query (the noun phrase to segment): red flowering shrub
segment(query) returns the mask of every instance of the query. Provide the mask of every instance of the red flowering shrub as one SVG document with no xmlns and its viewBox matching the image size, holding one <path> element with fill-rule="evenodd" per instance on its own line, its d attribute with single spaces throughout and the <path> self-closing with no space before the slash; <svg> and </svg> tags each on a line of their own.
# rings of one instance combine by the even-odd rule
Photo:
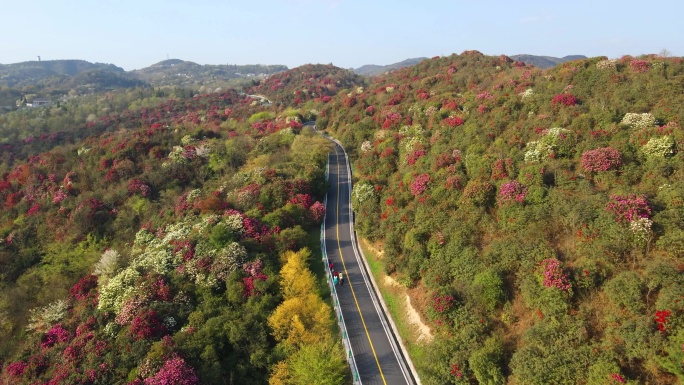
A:
<svg viewBox="0 0 684 385">
<path fill-rule="evenodd" d="M 139 193 L 144 197 L 145 197 L 149 196 L 151 192 L 151 188 L 150 187 L 140 180 L 136 179 L 131 179 L 128 184 L 128 190 L 129 194 L 132 194 Z"/>
<path fill-rule="evenodd" d="M 488 182 L 484 181 L 478 181 L 474 180 L 469 182 L 464 189 L 463 196 L 462 195 L 463 200 L 475 205 L 480 206 L 486 206 L 492 202 L 494 196 L 495 190 L 494 186 Z"/>
<path fill-rule="evenodd" d="M 509 177 L 512 172 L 513 167 L 513 163 L 511 158 L 502 159 L 500 158 L 495 161 L 492 165 L 491 179 L 495 180 L 500 179 L 505 179 L 509 178 Z"/>
<path fill-rule="evenodd" d="M 651 213 L 651 209 L 645 195 L 637 196 L 635 193 L 630 195 L 611 195 L 610 197 L 611 201 L 606 205 L 606 210 L 614 215 L 617 223 L 628 223 L 640 218 L 649 218 Z"/>
<path fill-rule="evenodd" d="M 294 204 L 298 204 L 308 210 L 311 206 L 313 202 L 313 198 L 308 194 L 297 194 L 290 199 L 289 198 L 288 203 Z"/>
<path fill-rule="evenodd" d="M 397 124 L 401 122 L 401 114 L 400 114 L 396 112 L 391 112 L 386 115 L 386 116 L 382 126 L 383 129 L 388 129 Z"/>
<path fill-rule="evenodd" d="M 365 110 L 366 115 L 371 116 L 374 114 L 375 110 L 376 109 L 372 106 L 368 106 Z"/>
<path fill-rule="evenodd" d="M 130 332 L 132 337 L 136 340 L 155 338 L 160 336 L 166 332 L 166 328 L 155 310 L 143 310 L 133 319 Z"/>
<path fill-rule="evenodd" d="M 562 106 L 572 106 L 577 104 L 578 102 L 577 98 L 574 95 L 570 94 L 557 94 L 559 95 L 555 95 L 552 99 L 552 105 L 555 106 L 559 105 Z"/>
<path fill-rule="evenodd" d="M 666 330 L 666 325 L 669 321 L 669 317 L 671 316 L 672 312 L 669 310 L 657 310 L 655 314 L 655 320 L 657 327 L 660 332 L 665 332 Z"/>
<path fill-rule="evenodd" d="M 418 159 L 419 159 L 427 153 L 423 150 L 416 150 L 409 154 L 407 158 L 407 163 L 410 165 L 414 165 Z"/>
<path fill-rule="evenodd" d="M 86 298 L 90 294 L 92 290 L 97 287 L 98 276 L 91 274 L 81 279 L 69 290 L 70 296 L 76 300 L 80 300 Z"/>
<path fill-rule="evenodd" d="M 587 151 L 582 154 L 581 162 L 583 167 L 586 172 L 596 172 L 614 170 L 621 166 L 621 155 L 619 151 L 611 147 L 605 147 L 603 148 L 599 148 Z"/>
<path fill-rule="evenodd" d="M 450 116 L 441 121 L 445 124 L 450 127 L 454 127 L 462 125 L 465 122 L 462 118 L 454 116 Z"/>
</svg>

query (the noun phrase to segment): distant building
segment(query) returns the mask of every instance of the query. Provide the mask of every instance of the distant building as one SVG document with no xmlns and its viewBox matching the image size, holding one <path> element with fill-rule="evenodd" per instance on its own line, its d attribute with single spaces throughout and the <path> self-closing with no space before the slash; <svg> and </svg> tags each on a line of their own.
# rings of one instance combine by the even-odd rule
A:
<svg viewBox="0 0 684 385">
<path fill-rule="evenodd" d="M 26 105 L 28 107 L 33 107 L 46 106 L 51 104 L 51 100 L 46 98 L 36 98 L 31 102 L 27 102 Z"/>
</svg>

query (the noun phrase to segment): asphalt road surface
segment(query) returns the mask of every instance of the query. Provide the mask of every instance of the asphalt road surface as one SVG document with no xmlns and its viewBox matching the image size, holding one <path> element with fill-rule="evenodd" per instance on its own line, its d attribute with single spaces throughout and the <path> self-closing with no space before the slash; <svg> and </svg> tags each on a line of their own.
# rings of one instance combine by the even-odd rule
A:
<svg viewBox="0 0 684 385">
<path fill-rule="evenodd" d="M 352 221 L 350 207 L 351 180 L 348 174 L 347 159 L 343 150 L 338 144 L 334 144 L 334 150 L 329 156 L 329 188 L 327 198 L 325 230 L 325 243 L 329 261 L 333 262 L 335 270 L 342 273 L 344 277 L 344 284 L 335 286 L 338 296 L 361 382 L 365 385 L 379 384 L 388 385 L 414 384 L 411 374 L 395 339 L 388 325 L 387 319 L 368 280 L 366 271 L 354 246 L 351 231 Z"/>
</svg>

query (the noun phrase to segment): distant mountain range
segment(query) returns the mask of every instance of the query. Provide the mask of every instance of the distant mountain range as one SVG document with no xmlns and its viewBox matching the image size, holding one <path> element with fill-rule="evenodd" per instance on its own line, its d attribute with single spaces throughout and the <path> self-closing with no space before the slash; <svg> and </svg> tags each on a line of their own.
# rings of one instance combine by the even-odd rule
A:
<svg viewBox="0 0 684 385">
<path fill-rule="evenodd" d="M 577 60 L 586 59 L 587 57 L 583 55 L 570 55 L 560 58 L 548 56 L 539 56 L 526 54 L 510 55 L 509 57 L 512 59 L 517 61 L 521 61 L 529 65 L 533 65 L 536 67 L 544 69 L 553 67 L 561 63 L 569 61 Z"/>
<path fill-rule="evenodd" d="M 130 75 L 140 80 L 145 81 L 154 86 L 194 86 L 217 81 L 225 81 L 233 79 L 256 77 L 263 77 L 288 70 L 288 67 L 284 65 L 262 65 L 258 64 L 252 65 L 202 65 L 189 61 L 185 61 L 178 59 L 168 59 L 139 70 L 134 70 L 129 72 Z"/>
<path fill-rule="evenodd" d="M 203 65 L 178 59 L 169 59 L 138 70 L 127 71 L 113 64 L 93 63 L 83 60 L 64 60 L 32 61 L 10 64 L 0 64 L 0 87 L 5 86 L 0 92 L 0 106 L 11 106 L 18 95 L 29 94 L 44 97 L 58 97 L 69 92 L 80 94 L 104 91 L 119 88 L 142 87 L 160 87 L 164 86 L 198 88 L 205 86 L 210 89 L 243 80 L 258 79 L 288 70 L 286 65 Z M 584 55 L 572 55 L 559 58 L 554 57 L 521 54 L 509 56 L 511 59 L 524 62 L 540 68 L 549 68 L 561 63 L 572 60 L 585 59 Z M 415 65 L 428 58 L 418 57 L 387 65 L 378 65 L 370 64 L 354 69 L 355 74 L 367 76 L 376 76 L 401 68 Z"/>
<path fill-rule="evenodd" d="M 540 56 L 524 54 L 508 56 L 513 60 L 520 61 L 539 68 L 550 68 L 561 63 L 574 60 L 586 59 L 587 57 L 583 55 L 571 55 L 560 58 L 548 56 Z M 397 63 L 386 65 L 367 64 L 353 70 L 357 74 L 367 76 L 377 76 L 401 68 L 415 65 L 428 58 L 425 57 L 420 57 L 418 58 L 411 58 Z"/>
<path fill-rule="evenodd" d="M 401 68 L 415 65 L 428 58 L 424 57 L 415 58 L 407 59 L 403 61 L 396 63 L 388 65 L 378 65 L 370 64 L 362 66 L 353 70 L 356 74 L 368 76 L 375 76 L 383 74 L 393 70 Z"/>
</svg>

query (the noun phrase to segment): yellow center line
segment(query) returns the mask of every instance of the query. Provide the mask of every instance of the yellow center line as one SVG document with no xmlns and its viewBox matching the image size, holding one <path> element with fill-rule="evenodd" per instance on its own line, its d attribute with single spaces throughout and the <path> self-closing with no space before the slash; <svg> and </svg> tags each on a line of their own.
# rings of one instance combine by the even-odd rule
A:
<svg viewBox="0 0 684 385">
<path fill-rule="evenodd" d="M 359 314 L 374 357 L 382 379 L 383 384 L 387 385 L 385 378 L 376 353 L 372 342 L 363 316 L 348 273 L 346 267 L 342 253 L 339 234 L 339 213 L 340 191 L 340 165 L 338 160 L 337 165 L 337 189 L 336 212 L 336 234 L 340 259 L 352 294 Z M 336 159 L 338 155 L 336 151 Z"/>
</svg>

